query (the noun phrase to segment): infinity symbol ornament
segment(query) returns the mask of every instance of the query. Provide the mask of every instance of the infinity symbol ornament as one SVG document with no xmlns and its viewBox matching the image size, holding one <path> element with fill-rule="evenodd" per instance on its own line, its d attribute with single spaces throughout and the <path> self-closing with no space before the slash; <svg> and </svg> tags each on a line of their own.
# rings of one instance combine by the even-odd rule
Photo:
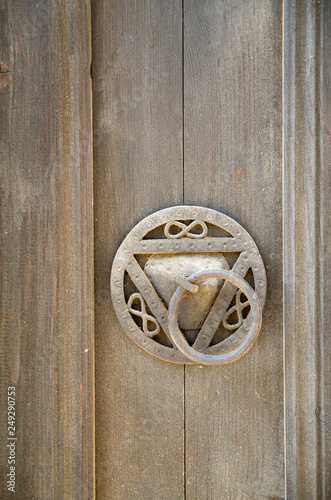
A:
<svg viewBox="0 0 331 500">
<path fill-rule="evenodd" d="M 235 305 L 228 310 L 222 321 L 225 328 L 229 330 L 235 330 L 240 327 L 243 323 L 243 317 L 242 312 L 245 308 L 249 306 L 249 301 L 241 302 L 241 294 L 242 294 L 241 290 L 236 291 L 235 300 Z M 231 324 L 229 324 L 227 320 L 229 319 L 229 317 L 235 312 L 237 313 L 238 319 L 237 323 Z"/>
<path fill-rule="evenodd" d="M 127 306 L 130 313 L 141 318 L 143 322 L 143 331 L 148 337 L 152 337 L 158 334 L 160 330 L 160 326 L 156 319 L 152 316 L 147 314 L 145 302 L 143 298 L 140 293 L 135 293 L 130 296 Z M 132 306 L 135 300 L 138 300 L 140 304 L 140 309 L 134 309 Z M 148 330 L 148 322 L 149 322 L 155 325 L 155 330 Z"/>
<path fill-rule="evenodd" d="M 220 365 L 232 362 L 245 354 L 253 344 L 260 330 L 261 314 L 266 295 L 266 272 L 260 253 L 253 239 L 245 229 L 229 216 L 209 208 L 185 205 L 166 208 L 148 216 L 137 224 L 124 239 L 115 256 L 111 273 L 111 290 L 114 309 L 125 331 L 142 349 L 159 358 L 174 363 Z"/>
<path fill-rule="evenodd" d="M 173 239 L 178 239 L 184 236 L 191 238 L 197 239 L 204 238 L 207 234 L 208 230 L 206 224 L 200 220 L 196 220 L 191 223 L 187 225 L 179 221 L 171 221 L 166 224 L 164 231 L 165 237 Z M 197 226 L 200 226 L 202 230 L 200 233 L 195 233 L 189 232 Z M 176 227 L 182 230 L 175 234 L 170 232 L 171 227 Z"/>
</svg>

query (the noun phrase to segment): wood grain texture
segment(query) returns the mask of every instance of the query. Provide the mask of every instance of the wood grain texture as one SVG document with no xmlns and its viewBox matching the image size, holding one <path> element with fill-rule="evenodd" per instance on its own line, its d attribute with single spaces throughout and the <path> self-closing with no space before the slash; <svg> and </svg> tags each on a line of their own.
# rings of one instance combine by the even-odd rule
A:
<svg viewBox="0 0 331 500">
<path fill-rule="evenodd" d="M 183 183 L 182 168 L 182 74 L 181 1 L 156 1 L 136 2 L 132 0 L 101 0 L 93 3 L 93 74 L 95 233 L 96 336 L 96 471 L 98 499 L 125 500 L 182 499 L 184 494 L 184 456 L 183 367 L 158 360 L 142 350 L 128 337 L 118 321 L 112 308 L 109 283 L 111 265 L 117 248 L 128 232 L 138 221 L 155 210 L 182 202 Z"/>
<path fill-rule="evenodd" d="M 330 108 L 330 80 L 328 47 L 330 47 L 330 8 L 328 2 L 285 2 L 284 7 L 284 238 L 284 331 L 285 397 L 286 491 L 288 498 L 316 498 L 327 499 L 330 495 L 330 450 L 328 446 L 329 425 L 328 421 L 330 394 L 329 390 L 331 378 L 327 360 L 330 349 L 326 327 L 330 314 L 325 297 L 327 284 L 330 280 L 328 266 L 330 232 L 326 221 L 330 212 L 330 179 L 328 162 L 330 157 L 330 141 L 325 120 Z"/>
<path fill-rule="evenodd" d="M 90 17 L 89 2 L 79 1 L 14 2 L 7 0 L 1 3 L 0 52 L 9 72 L 0 74 L 1 154 L 1 354 L 1 420 L 0 424 L 1 498 L 48 499 L 91 499 L 94 493 L 93 443 L 93 269 L 91 134 L 90 41 Z M 15 386 L 17 398 L 16 490 L 16 496 L 7 491 L 8 456 L 6 414 L 7 386 Z"/>
<path fill-rule="evenodd" d="M 331 362 L 331 340 L 330 336 L 331 308 L 329 297 L 329 290 L 331 279 L 331 236 L 330 225 L 331 203 L 331 172 L 330 168 L 331 150 L 331 66 L 330 62 L 331 54 L 331 3 L 326 0 L 317 5 L 317 22 L 318 30 L 317 45 L 318 65 L 317 69 L 318 79 L 317 149 L 318 159 L 318 181 L 317 186 L 319 195 L 318 212 L 318 237 L 317 241 L 318 263 L 318 291 L 319 295 L 318 316 L 319 344 L 319 366 L 318 381 L 319 403 L 315 413 L 318 420 L 318 447 L 319 451 L 317 480 L 318 486 L 318 497 L 324 500 L 331 498 Z"/>
<path fill-rule="evenodd" d="M 165 19 L 163 6 L 124 4 L 123 11 L 115 1 L 95 7 L 95 158 L 98 166 L 95 196 L 97 201 L 97 253 L 98 332 L 101 332 L 97 379 L 98 397 L 99 493 L 102 498 L 155 498 L 183 494 L 185 499 L 219 498 L 329 498 L 329 459 L 330 374 L 326 357 L 330 349 L 327 332 L 329 309 L 326 299 L 329 279 L 328 214 L 330 181 L 326 165 L 330 154 L 330 127 L 327 118 L 331 100 L 329 91 L 330 8 L 326 2 L 225 2 L 184 0 L 183 81 L 178 54 L 172 78 L 159 72 L 156 87 L 149 82 L 150 68 L 155 72 L 164 62 L 162 51 L 153 51 L 153 36 L 147 49 L 148 30 Z M 222 368 L 187 366 L 183 383 L 184 400 L 183 437 L 179 431 L 182 415 L 176 421 L 176 434 L 168 437 L 165 451 L 174 446 L 179 435 L 184 451 L 180 448 L 180 460 L 185 460 L 184 486 L 180 480 L 165 489 L 159 478 L 156 485 L 153 473 L 156 462 L 154 436 L 147 434 L 143 424 L 132 431 L 133 421 L 146 422 L 146 415 L 155 412 L 152 400 L 156 385 L 132 392 L 132 381 L 153 366 L 167 385 L 171 377 L 167 367 L 156 361 L 137 359 L 137 365 L 131 365 L 134 347 L 114 332 L 110 340 L 104 333 L 116 322 L 103 306 L 108 299 L 108 273 L 115 250 L 129 228 L 149 211 L 180 202 L 181 164 L 179 150 L 170 148 L 167 178 L 157 160 L 167 156 L 162 148 L 169 143 L 154 135 L 150 143 L 151 129 L 161 130 L 156 113 L 163 111 L 164 95 L 178 104 L 183 83 L 183 116 L 178 113 L 170 127 L 180 137 L 180 121 L 184 128 L 184 203 L 215 207 L 238 220 L 252 234 L 265 260 L 269 282 L 263 329 L 256 345 L 241 361 Z M 154 418 L 153 432 L 164 425 L 183 395 L 178 388 L 171 403 L 167 392 L 163 418 Z M 176 475 L 172 460 L 165 458 L 162 465 Z M 152 200 L 146 196 L 143 184 L 149 184 Z M 159 453 L 165 445 L 165 434 L 161 434 Z M 159 200 L 154 197 L 156 191 L 163 192 Z M 105 21 L 113 16 L 112 28 Z M 179 6 L 172 14 L 180 16 Z M 163 406 L 157 397 L 154 404 Z M 114 353 L 113 359 L 104 350 Z"/>
<path fill-rule="evenodd" d="M 307 1 L 297 3 L 296 22 L 296 105 L 295 132 L 296 158 L 295 181 L 296 199 L 295 203 L 296 261 L 296 356 L 296 389 L 297 447 L 298 498 L 308 499 L 317 497 L 318 437 L 318 422 L 316 416 L 316 409 L 318 405 L 318 318 L 317 262 L 317 213 L 318 195 L 316 189 L 317 176 L 316 133 L 316 6 Z"/>
<path fill-rule="evenodd" d="M 261 1 L 233 2 L 186 0 L 184 4 L 184 191 L 186 203 L 210 206 L 231 216 L 247 229 L 257 244 L 267 269 L 268 281 L 267 300 L 263 315 L 262 330 L 256 343 L 250 352 L 231 365 L 217 368 L 186 366 L 186 403 L 187 499 L 241 499 L 284 498 L 283 375 L 282 304 L 282 152 L 281 145 L 282 105 L 282 3 Z"/>
<path fill-rule="evenodd" d="M 330 351 L 327 328 L 330 311 L 326 299 L 327 283 L 330 279 L 328 265 L 330 232 L 326 220 L 330 213 L 330 177 L 326 157 L 330 158 L 330 140 L 325 119 L 330 109 L 330 76 L 327 49 L 330 45 L 330 8 L 328 2 L 285 2 L 284 23 L 284 124 L 284 230 L 284 257 L 287 264 L 284 274 L 284 304 L 288 306 L 284 324 L 286 428 L 286 485 L 288 498 L 317 499 L 326 499 L 330 497 L 330 450 L 328 446 L 329 421 L 330 373 L 326 359 Z"/>
<path fill-rule="evenodd" d="M 170 1 L 96 0 L 93 5 L 93 77 L 94 105 L 96 325 L 97 499 L 134 500 L 275 499 L 326 500 L 331 496 L 331 380 L 330 303 L 327 290 L 330 284 L 331 134 L 331 3 L 327 0 L 250 0 L 174 0 Z M 93 356 L 93 255 L 90 58 L 90 3 L 85 0 L 6 1 L 0 2 L 0 115 L 1 119 L 0 252 L 0 440 L 1 498 L 12 498 L 6 487 L 8 469 L 7 388 L 15 385 L 17 398 L 16 497 L 24 499 L 94 499 Z M 253 349 L 237 363 L 223 367 L 178 366 L 153 358 L 136 346 L 119 325 L 112 309 L 109 288 L 110 267 L 118 245 L 136 222 L 157 209 L 183 203 L 209 206 L 231 215 L 252 234 L 266 263 L 269 286 L 261 334 Z"/>
<path fill-rule="evenodd" d="M 284 360 L 284 394 L 285 410 L 284 414 L 285 432 L 285 478 L 286 498 L 297 498 L 297 443 L 296 398 L 296 315 L 296 255 L 295 204 L 296 192 L 294 188 L 295 184 L 295 128 L 296 106 L 295 81 L 296 77 L 296 3 L 291 0 L 284 2 L 283 19 L 283 144 L 283 255 L 284 262 L 283 273 L 283 302 Z"/>
</svg>

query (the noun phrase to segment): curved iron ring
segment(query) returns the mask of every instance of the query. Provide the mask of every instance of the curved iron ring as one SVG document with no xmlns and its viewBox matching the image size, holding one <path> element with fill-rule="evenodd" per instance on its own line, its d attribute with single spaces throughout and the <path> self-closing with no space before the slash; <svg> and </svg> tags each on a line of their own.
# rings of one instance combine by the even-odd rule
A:
<svg viewBox="0 0 331 500">
<path fill-rule="evenodd" d="M 179 277 L 177 282 L 180 286 L 176 290 L 170 302 L 168 313 L 170 334 L 173 341 L 177 348 L 188 358 L 198 363 L 208 365 L 222 365 L 230 363 L 238 359 L 242 356 L 251 348 L 259 333 L 261 325 L 262 313 L 260 302 L 255 292 L 248 282 L 231 271 L 227 270 L 209 269 L 209 270 L 197 272 L 186 278 Z M 189 345 L 178 325 L 178 314 L 181 301 L 187 293 L 195 293 L 198 288 L 197 283 L 203 280 L 212 278 L 218 278 L 229 281 L 245 294 L 250 304 L 251 308 L 249 315 L 251 318 L 251 325 L 247 335 L 240 345 L 229 352 L 219 355 L 215 355 L 205 354 L 196 350 Z"/>
</svg>

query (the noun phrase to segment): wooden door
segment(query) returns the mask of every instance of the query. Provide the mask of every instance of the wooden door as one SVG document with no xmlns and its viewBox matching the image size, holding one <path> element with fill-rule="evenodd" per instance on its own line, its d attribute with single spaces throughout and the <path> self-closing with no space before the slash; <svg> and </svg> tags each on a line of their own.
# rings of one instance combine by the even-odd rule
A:
<svg viewBox="0 0 331 500">
<path fill-rule="evenodd" d="M 326 465 L 321 454 L 324 448 L 325 416 L 322 378 L 317 384 L 316 375 L 323 367 L 323 309 L 324 256 L 322 246 L 327 170 L 322 168 L 322 145 L 329 140 L 323 127 L 321 103 L 326 77 L 319 37 L 327 27 L 325 7 L 307 2 L 249 1 L 198 0 L 143 2 L 101 0 L 94 3 L 92 19 L 94 147 L 96 343 L 96 465 L 97 493 L 101 499 L 236 499 L 327 498 Z M 117 320 L 110 299 L 109 283 L 111 263 L 120 243 L 137 222 L 158 209 L 183 204 L 211 207 L 232 217 L 248 230 L 259 247 L 267 269 L 268 287 L 262 330 L 256 344 L 244 358 L 227 366 L 176 365 L 154 358 L 132 343 Z"/>
<path fill-rule="evenodd" d="M 330 185 L 331 101 L 330 96 L 331 4 L 326 0 L 166 0 L 67 0 L 14 2 L 6 0 L 0 4 L 1 232 L 1 414 L 0 430 L 1 498 L 89 500 L 247 500 L 306 500 L 330 498 L 330 355 L 328 286 L 330 282 Z M 218 210 L 235 219 L 251 234 L 260 251 L 267 270 L 268 286 L 261 333 L 249 353 L 230 365 L 215 367 L 169 363 L 153 356 L 136 345 L 125 332 L 114 313 L 110 292 L 110 272 L 115 253 L 127 233 L 142 219 L 160 209 L 177 205 L 196 205 Z"/>
</svg>

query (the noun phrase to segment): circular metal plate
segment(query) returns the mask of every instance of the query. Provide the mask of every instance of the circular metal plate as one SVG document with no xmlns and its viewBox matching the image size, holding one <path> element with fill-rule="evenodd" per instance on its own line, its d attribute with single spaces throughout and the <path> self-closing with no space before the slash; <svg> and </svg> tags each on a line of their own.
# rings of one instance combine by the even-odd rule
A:
<svg viewBox="0 0 331 500">
<path fill-rule="evenodd" d="M 266 292 L 266 275 L 264 265 L 259 252 L 252 238 L 239 224 L 229 217 L 212 209 L 193 206 L 176 206 L 159 211 L 147 217 L 137 224 L 127 236 L 119 248 L 114 260 L 111 275 L 111 290 L 114 307 L 121 324 L 132 339 L 146 351 L 164 360 L 180 363 L 193 363 L 172 345 L 168 323 L 168 294 L 162 290 L 170 288 L 172 278 L 174 290 L 177 286 L 175 279 L 185 267 L 182 260 L 185 256 L 193 263 L 187 266 L 187 276 L 193 272 L 206 269 L 206 257 L 211 260 L 207 268 L 230 269 L 241 278 L 248 278 L 251 274 L 251 283 L 263 308 Z M 228 320 L 230 308 L 235 309 L 235 303 L 237 288 L 229 282 L 219 281 L 209 293 L 209 306 L 203 305 L 201 310 L 205 311 L 206 317 L 191 320 L 193 325 L 199 324 L 200 330 L 184 331 L 186 337 L 193 348 L 208 354 L 220 355 L 236 348 L 244 341 L 250 321 L 250 313 L 238 324 L 238 328 L 232 328 Z M 172 277 L 167 277 L 170 285 L 164 283 L 167 266 L 171 264 Z M 160 260 L 160 281 L 159 285 L 155 272 Z M 183 318 L 182 324 L 190 322 Z M 224 335 L 224 324 L 228 332 Z"/>
</svg>

